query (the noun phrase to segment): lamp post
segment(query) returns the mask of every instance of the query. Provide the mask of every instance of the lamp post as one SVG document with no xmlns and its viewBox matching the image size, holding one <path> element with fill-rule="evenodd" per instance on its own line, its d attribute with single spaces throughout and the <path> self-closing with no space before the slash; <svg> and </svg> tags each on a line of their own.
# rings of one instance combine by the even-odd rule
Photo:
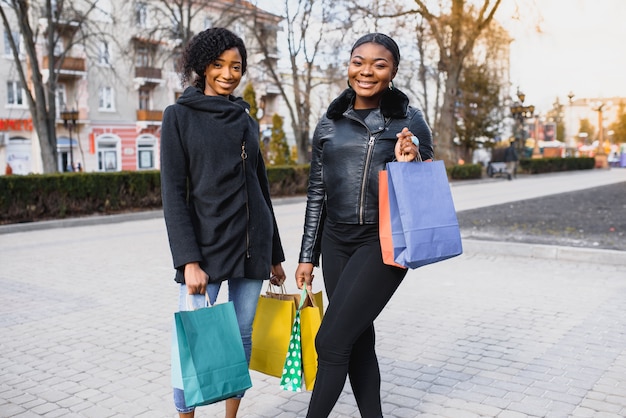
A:
<svg viewBox="0 0 626 418">
<path fill-rule="evenodd" d="M 534 134 L 535 138 L 534 145 L 532 153 L 532 158 L 534 159 L 538 158 L 542 158 L 542 156 L 539 147 L 539 137 L 540 119 L 538 114 L 535 119 L 534 128 L 535 129 Z"/>
<path fill-rule="evenodd" d="M 72 132 L 76 125 L 78 117 L 78 111 L 73 109 L 68 111 L 67 108 L 61 112 L 61 117 L 64 123 L 64 126 L 68 129 L 69 133 L 70 164 L 71 171 L 74 172 L 73 148 L 72 137 Z"/>
<path fill-rule="evenodd" d="M 605 102 L 599 101 L 594 104 L 593 110 L 598 112 L 598 148 L 597 152 L 595 156 L 595 164 L 596 168 L 608 168 L 608 161 L 607 156 L 604 150 L 603 120 L 603 111 L 605 106 Z"/>
<path fill-rule="evenodd" d="M 573 110 L 573 99 L 575 95 L 572 91 L 570 91 L 567 96 L 569 100 L 569 117 L 567 135 L 569 138 L 568 143 L 568 147 L 573 149 L 575 146 L 575 138 L 574 134 L 575 130 L 573 124 L 573 116 L 572 118 Z M 571 132 L 570 134 L 570 130 L 571 128 Z"/>
<path fill-rule="evenodd" d="M 516 121 L 518 125 L 518 131 L 520 135 L 516 135 L 516 141 L 519 137 L 518 145 L 517 148 L 519 153 L 523 152 L 525 144 L 525 136 L 524 123 L 525 119 L 532 118 L 534 113 L 535 107 L 532 105 L 524 106 L 525 94 L 519 90 L 519 87 L 517 91 L 518 102 L 513 103 L 510 108 L 511 113 L 513 117 Z"/>
</svg>

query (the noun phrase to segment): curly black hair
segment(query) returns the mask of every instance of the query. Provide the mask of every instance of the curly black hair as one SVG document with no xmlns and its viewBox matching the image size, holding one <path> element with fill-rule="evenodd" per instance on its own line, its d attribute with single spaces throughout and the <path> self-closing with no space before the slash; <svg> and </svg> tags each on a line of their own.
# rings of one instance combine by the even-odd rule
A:
<svg viewBox="0 0 626 418">
<path fill-rule="evenodd" d="M 234 48 L 238 49 L 242 58 L 242 75 L 245 74 L 247 66 L 247 52 L 243 40 L 232 32 L 224 28 L 215 27 L 204 30 L 193 37 L 189 42 L 185 48 L 180 59 L 181 81 L 183 85 L 188 83 L 204 91 L 206 82 L 204 74 L 207 65 L 213 62 L 225 51 Z"/>
</svg>

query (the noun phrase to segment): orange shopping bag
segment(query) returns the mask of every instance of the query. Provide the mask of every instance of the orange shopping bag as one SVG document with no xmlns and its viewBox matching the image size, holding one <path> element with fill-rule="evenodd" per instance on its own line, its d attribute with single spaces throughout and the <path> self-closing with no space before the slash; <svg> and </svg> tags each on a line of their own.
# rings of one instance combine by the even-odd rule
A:
<svg viewBox="0 0 626 418">
<path fill-rule="evenodd" d="M 379 172 L 379 236 L 383 261 L 385 264 L 403 268 L 407 268 L 404 266 L 399 264 L 394 261 L 394 248 L 392 238 L 392 233 L 390 213 L 388 178 L 386 169 Z"/>
</svg>

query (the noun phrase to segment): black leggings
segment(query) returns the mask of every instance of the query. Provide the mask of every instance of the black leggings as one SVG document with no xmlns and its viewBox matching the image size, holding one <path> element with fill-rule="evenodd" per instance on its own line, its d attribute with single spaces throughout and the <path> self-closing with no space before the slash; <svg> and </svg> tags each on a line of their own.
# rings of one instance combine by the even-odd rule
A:
<svg viewBox="0 0 626 418">
<path fill-rule="evenodd" d="M 382 418 L 380 392 L 380 373 L 375 350 L 375 336 L 373 322 L 388 302 L 406 274 L 406 270 L 386 265 L 382 261 L 381 251 L 376 226 L 351 226 L 351 228 L 365 228 L 366 234 L 354 234 L 347 240 L 345 234 L 330 232 L 328 222 L 324 229 L 322 244 L 322 264 L 324 280 L 329 303 L 316 339 L 316 347 L 318 355 L 318 371 L 308 411 L 307 418 L 324 418 L 328 417 L 339 397 L 348 375 L 358 407 L 363 418 Z"/>
</svg>

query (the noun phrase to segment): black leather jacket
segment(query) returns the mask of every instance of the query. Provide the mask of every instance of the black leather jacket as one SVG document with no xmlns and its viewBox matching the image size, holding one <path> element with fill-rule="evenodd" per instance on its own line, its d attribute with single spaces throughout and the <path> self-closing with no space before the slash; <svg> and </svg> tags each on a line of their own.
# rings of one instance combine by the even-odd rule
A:
<svg viewBox="0 0 626 418">
<path fill-rule="evenodd" d="M 312 141 L 312 155 L 303 234 L 299 262 L 319 265 L 321 235 L 325 217 L 337 223 L 362 225 L 378 223 L 378 173 L 385 168 L 386 163 L 395 160 L 394 150 L 397 139 L 396 135 L 406 126 L 419 140 L 422 160 L 433 158 L 432 133 L 424 119 L 421 111 L 410 106 L 408 97 L 396 88 L 385 91 L 379 109 L 371 111 L 364 121 L 353 110 L 354 90 L 347 89 L 331 103 L 326 113 L 318 123 Z"/>
</svg>

